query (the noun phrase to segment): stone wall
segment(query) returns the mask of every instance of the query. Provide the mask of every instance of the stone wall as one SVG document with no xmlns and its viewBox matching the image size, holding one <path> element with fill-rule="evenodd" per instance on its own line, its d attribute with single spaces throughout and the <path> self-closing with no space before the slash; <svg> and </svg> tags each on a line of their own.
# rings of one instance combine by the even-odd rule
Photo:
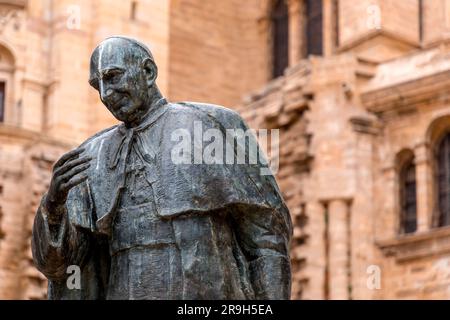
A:
<svg viewBox="0 0 450 320">
<path fill-rule="evenodd" d="M 444 299 L 449 298 L 450 276 L 449 253 L 450 227 L 436 228 L 433 223 L 436 195 L 433 151 L 439 138 L 450 130 L 448 73 L 450 65 L 448 59 L 449 46 L 444 44 L 439 47 L 415 53 L 378 65 L 363 60 L 353 53 L 343 54 L 327 58 L 310 58 L 287 70 L 286 74 L 248 97 L 238 109 L 253 128 L 279 128 L 280 134 L 278 182 L 290 209 L 295 226 L 291 252 L 294 277 L 292 298 L 321 299 Z M 406 149 L 414 155 L 417 184 L 417 209 L 418 231 L 405 235 L 400 232 L 399 158 Z"/>
<path fill-rule="evenodd" d="M 47 189 L 51 174 L 52 165 L 69 146 L 49 138 L 37 136 L 32 132 L 22 129 L 2 128 L 0 130 L 0 159 L 1 163 L 0 174 L 0 187 L 2 191 L 0 197 L 0 206 L 2 213 L 0 220 L 0 225 L 3 235 L 0 240 L 0 298 L 5 299 L 41 299 L 46 297 L 46 279 L 37 271 L 32 262 L 30 243 L 31 243 L 31 227 L 37 207 L 43 194 Z"/>
<path fill-rule="evenodd" d="M 171 4 L 170 13 L 170 62 L 169 96 L 175 100 L 203 101 L 225 105 L 231 107 L 238 104 L 244 94 L 265 84 L 270 77 L 271 70 L 270 65 L 271 53 L 269 45 L 269 1 L 252 0 L 246 1 L 231 0 L 223 1 L 173 0 Z"/>
</svg>

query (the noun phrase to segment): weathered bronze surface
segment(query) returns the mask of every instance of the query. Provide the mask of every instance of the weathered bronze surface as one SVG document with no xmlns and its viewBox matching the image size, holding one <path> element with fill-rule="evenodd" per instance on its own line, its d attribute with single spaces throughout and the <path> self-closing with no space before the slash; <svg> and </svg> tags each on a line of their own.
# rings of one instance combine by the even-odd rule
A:
<svg viewBox="0 0 450 320">
<path fill-rule="evenodd" d="M 94 51 L 91 58 L 89 83 L 97 90 L 103 103 L 114 116 L 123 123 L 98 133 L 74 150 L 64 155 L 55 165 L 49 190 L 43 197 L 34 222 L 32 241 L 32 248 L 35 265 L 49 280 L 48 299 L 289 299 L 291 276 L 288 248 L 292 230 L 290 217 L 273 175 L 261 175 L 262 161 L 253 164 L 190 163 L 174 161 L 174 151 L 179 143 L 173 139 L 174 132 L 196 135 L 199 124 L 203 131 L 213 129 L 225 135 L 227 129 L 249 129 L 237 113 L 219 106 L 195 103 L 169 103 L 162 96 L 156 84 L 157 67 L 149 49 L 139 41 L 124 37 L 112 37 L 103 41 Z M 75 265 L 80 271 L 80 288 L 68 287 L 69 269 Z M 257 145 L 253 136 L 248 141 Z"/>
</svg>

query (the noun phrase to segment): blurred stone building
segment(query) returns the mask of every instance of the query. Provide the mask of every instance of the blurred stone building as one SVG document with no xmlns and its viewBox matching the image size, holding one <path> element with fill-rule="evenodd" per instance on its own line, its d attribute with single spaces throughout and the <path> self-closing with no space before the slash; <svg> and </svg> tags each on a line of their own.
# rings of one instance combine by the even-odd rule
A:
<svg viewBox="0 0 450 320">
<path fill-rule="evenodd" d="M 450 0 L 181 0 L 10 0 L 0 1 L 0 298 L 36 299 L 45 297 L 45 280 L 32 265 L 29 245 L 32 222 L 36 207 L 49 182 L 52 164 L 63 153 L 101 129 L 116 123 L 101 104 L 95 91 L 87 85 L 89 57 L 95 45 L 108 35 L 123 34 L 139 38 L 151 47 L 159 67 L 159 86 L 170 101 L 193 100 L 220 104 L 237 109 L 253 128 L 280 129 L 278 180 L 292 214 L 295 228 L 292 244 L 293 298 L 314 299 L 401 299 L 450 298 Z"/>
</svg>

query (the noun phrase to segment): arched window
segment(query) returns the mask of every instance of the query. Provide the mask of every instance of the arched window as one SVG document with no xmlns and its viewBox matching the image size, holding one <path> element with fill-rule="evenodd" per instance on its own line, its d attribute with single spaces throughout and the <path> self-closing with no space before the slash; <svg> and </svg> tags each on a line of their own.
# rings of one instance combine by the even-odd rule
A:
<svg viewBox="0 0 450 320">
<path fill-rule="evenodd" d="M 272 20 L 273 44 L 272 52 L 273 60 L 273 65 L 272 76 L 275 78 L 283 75 L 284 71 L 288 66 L 289 58 L 289 19 L 288 8 L 286 0 L 277 0 L 274 5 L 271 18 Z"/>
<path fill-rule="evenodd" d="M 439 211 L 438 209 L 437 226 L 440 227 L 450 225 L 450 133 L 447 133 L 439 144 L 437 150 L 436 158 L 436 162 L 437 166 L 436 171 L 438 205 Z"/>
<path fill-rule="evenodd" d="M 400 169 L 400 198 L 401 210 L 400 229 L 401 233 L 414 233 L 417 229 L 417 211 L 416 188 L 416 170 L 414 162 L 414 158 L 412 154 L 410 154 L 403 163 Z"/>
</svg>

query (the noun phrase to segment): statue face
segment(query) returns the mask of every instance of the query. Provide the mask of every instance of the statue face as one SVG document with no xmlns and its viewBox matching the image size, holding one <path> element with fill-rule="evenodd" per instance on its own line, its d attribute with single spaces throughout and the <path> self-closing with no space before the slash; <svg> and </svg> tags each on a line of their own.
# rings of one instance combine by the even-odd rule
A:
<svg viewBox="0 0 450 320">
<path fill-rule="evenodd" d="M 98 91 L 102 102 L 117 119 L 124 122 L 132 122 L 141 109 L 145 108 L 149 99 L 149 87 L 153 86 L 156 76 L 156 67 L 150 59 L 145 57 L 141 57 L 133 51 L 137 48 L 127 40 L 111 38 L 105 41 L 95 50 L 91 58 L 90 75 L 89 83 Z"/>
</svg>

